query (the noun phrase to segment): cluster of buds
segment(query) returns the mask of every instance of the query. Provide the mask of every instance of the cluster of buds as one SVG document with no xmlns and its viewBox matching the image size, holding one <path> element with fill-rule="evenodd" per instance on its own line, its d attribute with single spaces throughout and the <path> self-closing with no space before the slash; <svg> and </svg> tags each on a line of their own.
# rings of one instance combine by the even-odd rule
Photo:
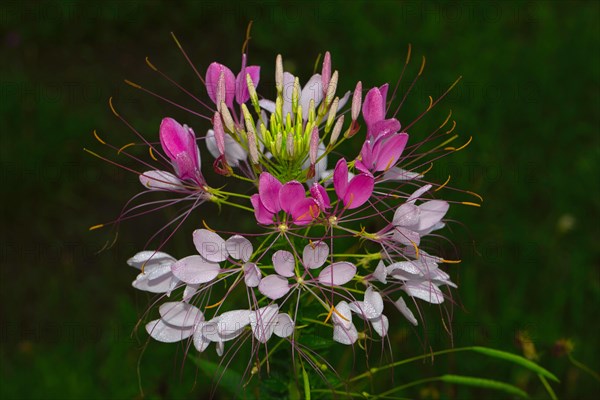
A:
<svg viewBox="0 0 600 400">
<path fill-rule="evenodd" d="M 205 145 L 214 158 L 213 168 L 225 178 L 248 182 L 251 193 L 227 192 L 223 182 L 207 183 L 201 172 L 200 150 L 193 130 L 168 117 L 161 122 L 159 133 L 162 154 L 148 142 L 153 160 L 157 152 L 171 169 L 152 169 L 139 175 L 146 192 L 164 191 L 194 204 L 177 219 L 184 219 L 205 200 L 247 212 L 260 231 L 232 233 L 232 226 L 195 229 L 193 233 L 194 254 L 179 258 L 162 252 L 162 245 L 155 250 L 143 250 L 127 262 L 141 271 L 132 285 L 139 290 L 165 294 L 170 298 L 157 309 L 160 317 L 146 324 L 147 333 L 160 342 L 191 340 L 200 353 L 214 342 L 218 355 L 224 355 L 224 343 L 230 341 L 238 345 L 251 338 L 255 350 L 276 336 L 296 347 L 303 331 L 316 324 L 328 327 L 331 340 L 345 345 L 386 338 L 391 328 L 387 314 L 398 310 L 410 324 L 417 325 L 423 314 L 417 311 L 422 303 L 440 304 L 451 297 L 450 288 L 457 287 L 441 266 L 459 261 L 438 257 L 422 248 L 423 239 L 444 228 L 450 201 L 432 199 L 433 194 L 448 185 L 427 182 L 424 177 L 431 160 L 459 149 L 447 146 L 446 121 L 422 142 L 408 146 L 409 135 L 395 115 L 389 116 L 388 84 L 369 89 L 364 96 L 361 81 L 351 91 L 337 97 L 338 71 L 331 72 L 331 56 L 326 52 L 321 73 L 313 75 L 302 88 L 299 78 L 284 70 L 281 56 L 277 56 L 275 72 L 276 98 L 272 100 L 259 97 L 260 66 L 247 66 L 245 54 L 238 76 L 221 63 L 210 63 L 203 81 L 212 104 L 206 116 L 213 126 L 205 136 Z M 360 154 L 340 156 L 339 146 L 347 141 L 359 141 Z M 443 144 L 418 154 L 420 146 L 442 137 Z"/>
</svg>

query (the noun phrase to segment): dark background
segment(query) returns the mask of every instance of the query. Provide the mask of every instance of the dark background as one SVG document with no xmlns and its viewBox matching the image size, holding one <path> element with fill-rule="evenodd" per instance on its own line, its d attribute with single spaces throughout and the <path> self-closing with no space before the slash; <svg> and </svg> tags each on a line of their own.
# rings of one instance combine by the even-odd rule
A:
<svg viewBox="0 0 600 400">
<path fill-rule="evenodd" d="M 92 137 L 93 130 L 118 147 L 136 139 L 111 113 L 106 102 L 109 95 L 137 129 L 156 140 L 159 120 L 168 114 L 189 122 L 201 134 L 209 124 L 122 84 L 123 77 L 174 98 L 184 98 L 144 64 L 145 55 L 185 87 L 207 97 L 168 33 L 174 30 L 202 74 L 214 59 L 237 70 L 247 22 L 254 19 L 249 57 L 263 67 L 263 88 L 272 80 L 275 54 L 283 53 L 287 69 L 307 80 L 319 53 L 329 50 L 340 73 L 340 87 L 348 91 L 359 78 L 365 87 L 396 81 L 405 59 L 407 44 L 412 43 L 413 61 L 407 73 L 411 79 L 418 70 L 422 54 L 429 60 L 422 78 L 398 117 L 404 124 L 427 105 L 427 96 L 439 94 L 460 74 L 463 82 L 411 134 L 411 141 L 425 136 L 452 109 L 462 140 L 474 136 L 471 146 L 437 163 L 429 178 L 441 182 L 450 174 L 454 186 L 478 192 L 486 199 L 482 208 L 452 207 L 448 216 L 465 224 L 445 233 L 457 242 L 463 262 L 448 269 L 460 286 L 453 319 L 453 344 L 434 311 L 428 314 L 428 325 L 413 331 L 401 320 L 392 341 L 396 360 L 425 353 L 418 339 L 426 336 L 434 349 L 478 344 L 522 354 L 519 337 L 527 336 L 536 349 L 537 361 L 558 375 L 562 383 L 553 387 L 562 399 L 589 399 L 599 392 L 598 382 L 555 351 L 558 339 L 571 339 L 574 345 L 573 357 L 599 371 L 600 230 L 599 148 L 599 2 L 335 2 L 249 2 L 245 3 L 126 1 L 67 1 L 33 2 L 3 1 L 0 10 L 0 102 L 2 217 L 0 296 L 0 398 L 140 398 L 138 363 L 143 390 L 149 398 L 202 398 L 212 378 L 188 363 L 184 368 L 179 348 L 151 342 L 140 361 L 147 334 L 130 334 L 152 299 L 129 287 L 136 273 L 124 262 L 143 246 L 150 231 L 168 221 L 168 213 L 156 213 L 123 225 L 113 249 L 96 254 L 113 236 L 110 230 L 88 231 L 88 227 L 114 218 L 126 200 L 140 190 L 137 177 L 83 153 L 83 147 L 112 154 Z M 504 380 L 526 388 L 536 399 L 547 396 L 536 378 L 522 369 L 466 354 L 397 370 L 398 383 L 449 372 Z M 477 391 L 453 391 L 441 384 L 406 392 L 406 396 L 424 398 L 481 398 Z M 188 254 L 191 243 L 182 238 L 169 243 L 169 252 Z M 221 224 L 235 222 L 211 208 L 207 220 Z"/>
</svg>

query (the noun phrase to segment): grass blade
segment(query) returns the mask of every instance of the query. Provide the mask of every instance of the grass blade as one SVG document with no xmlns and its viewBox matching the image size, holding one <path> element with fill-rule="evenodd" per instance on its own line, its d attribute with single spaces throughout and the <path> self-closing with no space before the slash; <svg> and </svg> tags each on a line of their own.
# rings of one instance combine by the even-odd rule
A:
<svg viewBox="0 0 600 400">
<path fill-rule="evenodd" d="M 547 370 L 543 368 L 537 364 L 525 358 L 518 355 L 498 350 L 477 346 L 470 348 L 475 352 L 491 357 L 511 362 L 522 366 L 530 370 L 551 380 L 556 382 L 560 382 L 558 378 L 553 374 Z"/>
<path fill-rule="evenodd" d="M 444 375 L 439 378 L 444 382 L 460 385 L 477 387 L 500 391 L 524 398 L 528 398 L 527 393 L 513 385 L 493 380 L 475 377 L 455 375 Z"/>
</svg>

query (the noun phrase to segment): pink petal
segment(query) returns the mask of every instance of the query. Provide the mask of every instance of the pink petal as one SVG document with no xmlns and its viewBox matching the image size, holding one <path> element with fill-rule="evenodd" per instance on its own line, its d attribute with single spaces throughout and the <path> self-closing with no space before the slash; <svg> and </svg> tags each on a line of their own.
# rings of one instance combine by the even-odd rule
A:
<svg viewBox="0 0 600 400">
<path fill-rule="evenodd" d="M 255 263 L 246 263 L 243 267 L 245 283 L 247 287 L 256 287 L 260 284 L 261 276 L 260 270 Z"/>
<path fill-rule="evenodd" d="M 278 250 L 273 254 L 272 259 L 275 271 L 280 275 L 284 277 L 290 277 L 294 276 L 295 259 L 292 253 L 288 251 L 284 250 Z"/>
<path fill-rule="evenodd" d="M 269 211 L 273 213 L 277 213 L 282 209 L 280 204 L 279 197 L 279 193 L 283 185 L 282 185 L 280 181 L 267 172 L 263 172 L 260 176 L 259 181 L 259 191 L 260 199 L 265 208 Z"/>
<path fill-rule="evenodd" d="M 236 102 L 241 105 L 249 100 L 249 94 L 246 75 L 249 74 L 253 84 L 256 89 L 259 83 L 260 75 L 260 66 L 248 66 L 239 73 L 236 79 Z"/>
<path fill-rule="evenodd" d="M 184 127 L 172 118 L 164 118 L 161 123 L 159 134 L 162 148 L 173 163 L 177 171 L 178 176 L 182 179 L 194 179 L 200 170 L 199 163 L 199 152 L 195 140 L 195 136 L 190 128 Z"/>
<path fill-rule="evenodd" d="M 279 299 L 287 294 L 290 290 L 290 286 L 287 279 L 279 275 L 268 275 L 261 280 L 258 287 L 260 292 L 267 297 L 273 300 Z"/>
<path fill-rule="evenodd" d="M 320 268 L 324 264 L 327 259 L 329 255 L 329 246 L 325 242 L 319 241 L 305 246 L 303 252 L 303 263 L 305 268 L 313 269 Z"/>
<path fill-rule="evenodd" d="M 191 327 L 204 320 L 203 313 L 196 307 L 184 302 L 170 302 L 162 304 L 159 308 L 159 312 L 164 322 L 170 325 L 183 328 L 186 327 Z"/>
<path fill-rule="evenodd" d="M 232 71 L 224 65 L 214 62 L 210 64 L 207 70 L 205 82 L 207 91 L 210 98 L 216 105 L 217 97 L 217 88 L 220 75 L 223 73 L 225 80 L 225 89 L 226 93 L 225 102 L 229 108 L 233 108 L 233 101 L 235 94 L 235 77 Z"/>
<path fill-rule="evenodd" d="M 253 206 L 255 213 L 256 220 L 260 223 L 266 225 L 272 224 L 273 222 L 274 213 L 267 210 L 260 199 L 260 194 L 255 194 L 251 196 L 250 200 Z"/>
<path fill-rule="evenodd" d="M 281 207 L 286 213 L 290 214 L 292 210 L 296 205 L 300 201 L 305 198 L 305 191 L 304 187 L 300 182 L 296 181 L 291 181 L 284 184 L 279 191 L 279 203 Z"/>
<path fill-rule="evenodd" d="M 227 252 L 233 259 L 237 260 L 241 260 L 245 262 L 249 261 L 250 258 L 253 252 L 253 247 L 250 241 L 244 237 L 240 235 L 233 235 L 225 241 L 225 245 Z"/>
<path fill-rule="evenodd" d="M 150 322 L 145 326 L 146 330 L 151 337 L 160 342 L 167 343 L 172 343 L 180 341 L 189 338 L 194 332 L 194 328 L 192 327 L 181 328 L 172 326 L 167 324 L 163 321 L 159 319 Z"/>
<path fill-rule="evenodd" d="M 348 169 L 346 160 L 343 158 L 338 161 L 334 170 L 333 178 L 335 191 L 339 199 L 343 199 L 347 191 L 348 183 Z"/>
<path fill-rule="evenodd" d="M 199 254 L 207 260 L 218 263 L 226 260 L 228 255 L 227 249 L 224 241 L 217 233 L 204 229 L 198 229 L 193 232 L 193 242 Z"/>
<path fill-rule="evenodd" d="M 387 119 L 376 122 L 369 126 L 367 134 L 369 138 L 370 137 L 375 138 L 384 137 L 397 132 L 401 129 L 401 125 L 399 121 L 394 118 L 390 118 L 392 119 Z"/>
<path fill-rule="evenodd" d="M 171 270 L 176 277 L 187 284 L 197 284 L 210 282 L 217 277 L 220 271 L 220 268 L 218 264 L 210 262 L 198 255 L 193 255 L 184 258 L 172 265 Z"/>
<path fill-rule="evenodd" d="M 345 196 L 343 198 L 343 203 L 347 209 L 354 209 L 363 205 L 371 196 L 374 186 L 374 178 L 372 175 L 364 174 L 359 174 L 350 180 Z"/>
<path fill-rule="evenodd" d="M 392 167 L 397 163 L 399 158 L 403 151 L 408 140 L 408 135 L 405 133 L 401 133 L 396 135 L 385 141 L 377 151 L 374 151 L 376 160 L 375 167 L 375 171 L 384 171 Z"/>
<path fill-rule="evenodd" d="M 433 304 L 441 304 L 444 300 L 444 296 L 441 290 L 434 283 L 426 281 L 407 281 L 401 288 L 409 295 L 420 299 Z"/>
<path fill-rule="evenodd" d="M 310 190 L 312 196 L 318 204 L 319 208 L 323 211 L 331 207 L 330 199 L 327 193 L 325 188 L 320 184 L 315 182 L 311 187 Z"/>
<path fill-rule="evenodd" d="M 356 267 L 354 264 L 347 262 L 337 262 L 326 267 L 321 271 L 317 279 L 317 281 L 325 285 L 335 286 L 339 286 L 344 284 L 352 280 L 355 275 L 356 271 Z"/>
<path fill-rule="evenodd" d="M 368 91 L 365 97 L 362 110 L 363 116 L 365 123 L 369 126 L 385 118 L 385 101 L 379 88 L 373 88 Z"/>
<path fill-rule="evenodd" d="M 319 208 L 317 202 L 312 198 L 303 198 L 295 204 L 294 208 L 291 210 L 291 214 L 296 225 L 304 225 L 308 224 L 315 218 L 319 215 Z"/>
</svg>

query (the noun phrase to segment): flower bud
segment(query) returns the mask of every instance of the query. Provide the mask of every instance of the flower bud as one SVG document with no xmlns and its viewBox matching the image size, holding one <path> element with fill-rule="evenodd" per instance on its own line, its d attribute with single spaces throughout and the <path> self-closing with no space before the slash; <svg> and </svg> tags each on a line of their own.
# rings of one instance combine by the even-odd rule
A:
<svg viewBox="0 0 600 400">
<path fill-rule="evenodd" d="M 253 128 L 249 127 L 247 131 L 248 144 L 251 163 L 256 164 L 260 163 L 259 162 L 258 146 L 257 145 L 256 136 Z"/>
<path fill-rule="evenodd" d="M 336 70 L 333 74 L 327 88 L 325 100 L 325 105 L 328 106 L 332 101 L 335 95 L 336 89 L 337 89 L 338 77 L 338 71 Z"/>
<path fill-rule="evenodd" d="M 221 104 L 220 111 L 223 121 L 227 130 L 232 133 L 235 131 L 235 125 L 229 110 L 223 102 Z"/>
<path fill-rule="evenodd" d="M 322 85 L 323 95 L 327 95 L 326 94 L 331 76 L 331 57 L 329 52 L 327 51 L 325 54 L 323 63 L 322 68 L 322 75 L 321 73 Z"/>
<path fill-rule="evenodd" d="M 353 94 L 351 109 L 351 117 L 352 121 L 356 121 L 360 113 L 361 106 L 362 100 L 362 85 L 361 81 L 359 81 L 356 86 L 355 90 Z"/>
<path fill-rule="evenodd" d="M 276 87 L 278 94 L 282 93 L 283 89 L 283 72 L 282 57 L 279 53 L 276 58 L 276 70 L 275 79 Z"/>
<path fill-rule="evenodd" d="M 223 127 L 223 126 L 219 112 L 215 112 L 213 119 L 213 125 L 215 137 L 217 148 L 221 156 L 225 154 L 225 136 L 224 138 L 225 133 Z"/>
<path fill-rule="evenodd" d="M 335 144 L 341 132 L 343 125 L 344 119 L 344 115 L 342 114 L 337 120 L 333 129 L 330 140 L 330 145 L 331 145 Z"/>
<path fill-rule="evenodd" d="M 318 152 L 319 138 L 318 128 L 316 125 L 312 130 L 310 139 L 309 156 L 311 164 L 313 166 L 316 162 Z"/>
<path fill-rule="evenodd" d="M 328 133 L 331 129 L 338 109 L 339 99 L 340 98 L 336 97 L 333 102 L 331 107 L 330 108 L 327 121 L 326 120 L 325 132 Z"/>
</svg>

